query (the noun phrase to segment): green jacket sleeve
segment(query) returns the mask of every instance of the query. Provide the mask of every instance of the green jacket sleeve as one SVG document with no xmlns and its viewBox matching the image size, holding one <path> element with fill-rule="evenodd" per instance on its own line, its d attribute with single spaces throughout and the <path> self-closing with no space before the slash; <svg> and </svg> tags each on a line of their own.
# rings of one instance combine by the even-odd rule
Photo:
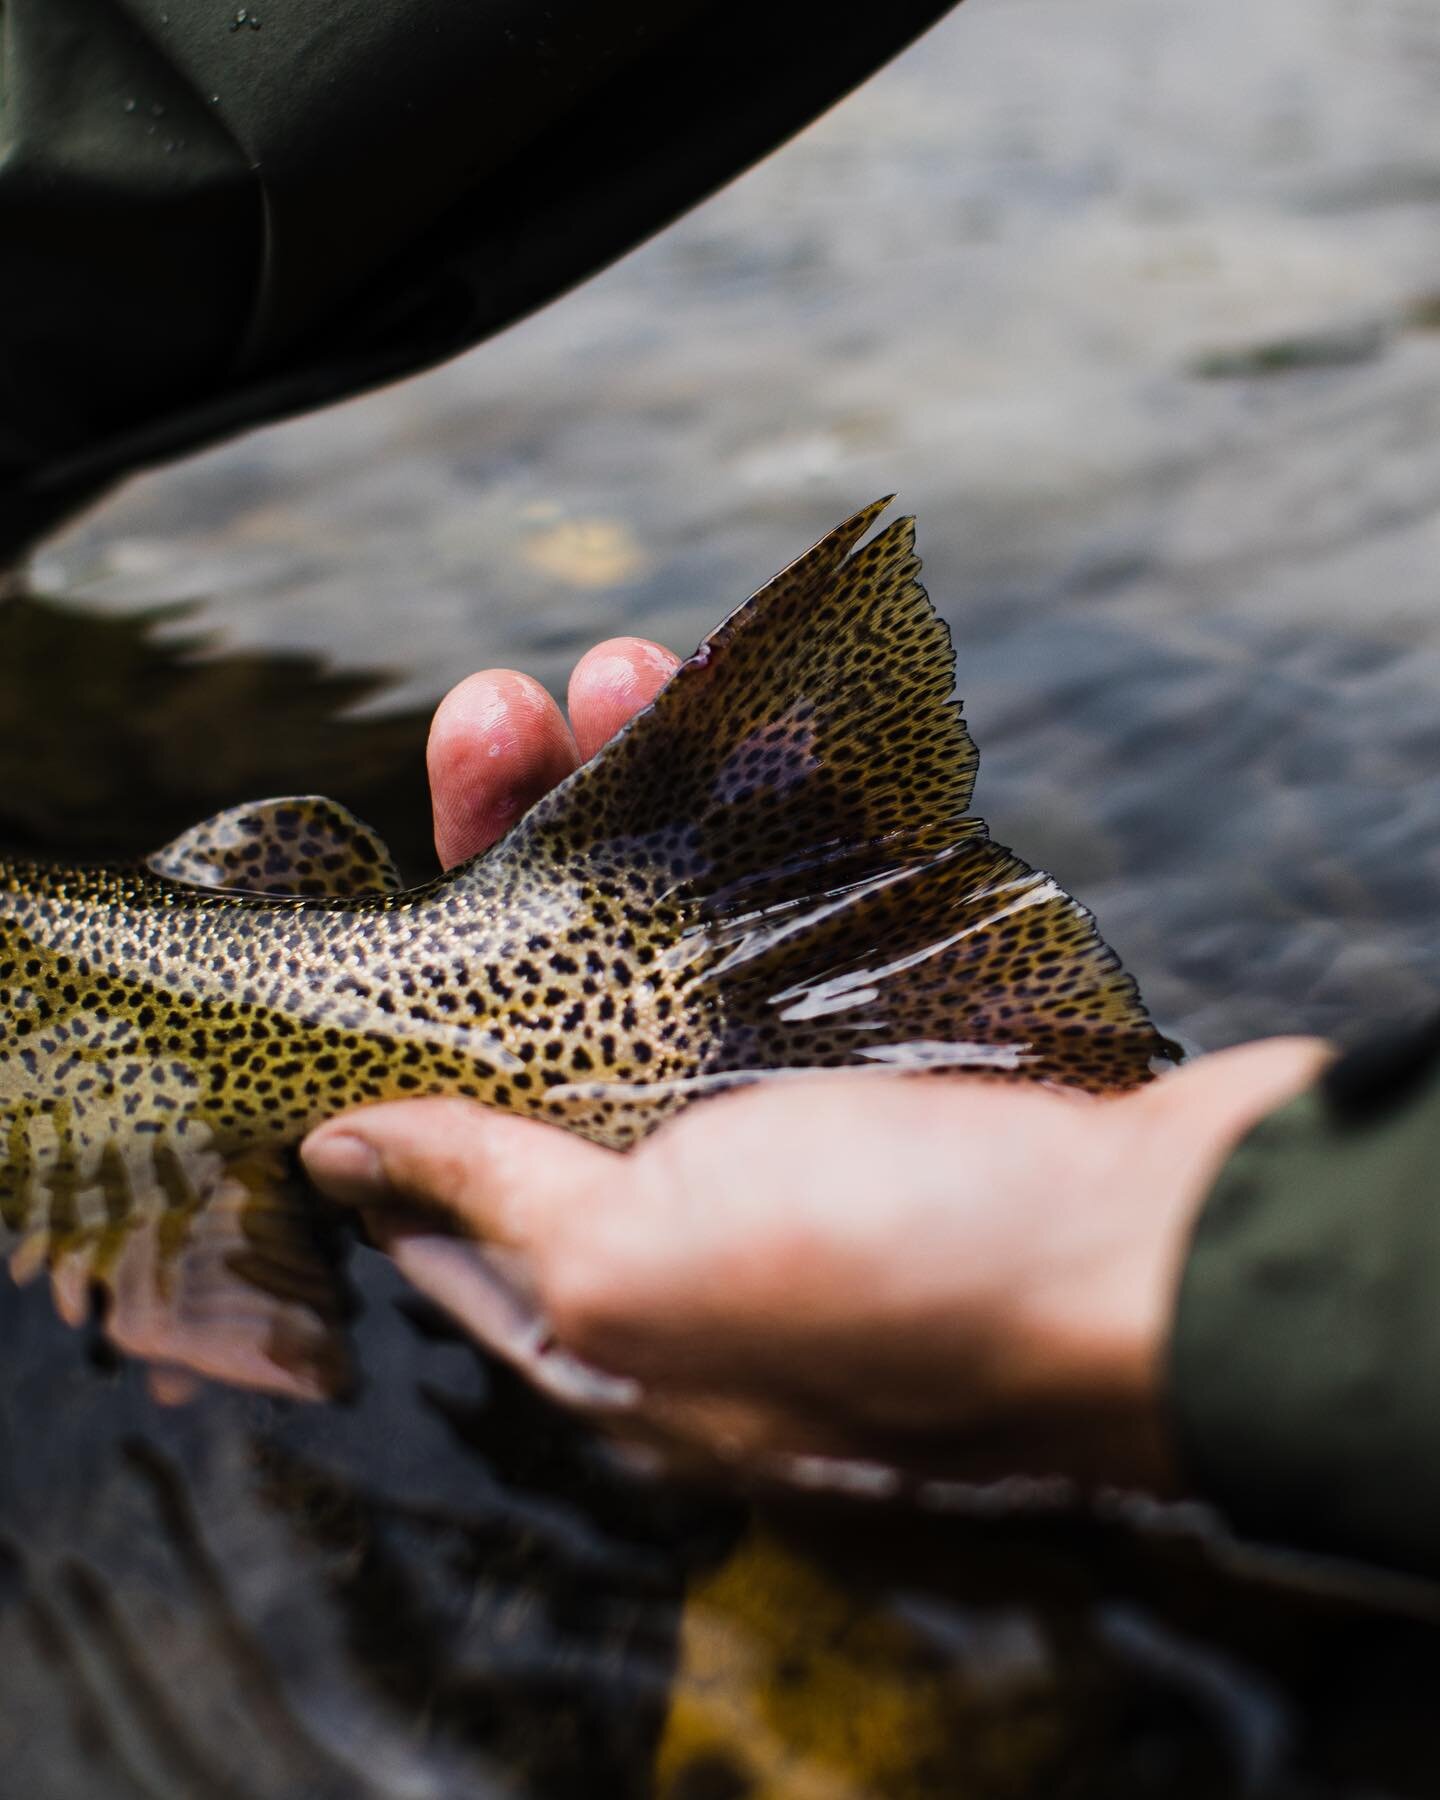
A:
<svg viewBox="0 0 1440 1800">
<path fill-rule="evenodd" d="M 1342 1060 L 1316 1088 L 1262 1122 L 1231 1157 L 1202 1213 L 1184 1270 L 1172 1345 L 1172 1401 L 1190 1477 L 1245 1534 L 1430 1575 L 1440 1574 L 1440 1025 L 1405 1040 L 1372 1047 Z"/>
<path fill-rule="evenodd" d="M 42 530 L 121 474 L 247 426 L 318 405 L 448 357 L 502 327 L 613 259 L 797 130 L 939 17 L 955 0 L 892 0 L 886 5 L 727 0 L 321 0 L 5 0 L 0 6 L 0 566 Z"/>
</svg>

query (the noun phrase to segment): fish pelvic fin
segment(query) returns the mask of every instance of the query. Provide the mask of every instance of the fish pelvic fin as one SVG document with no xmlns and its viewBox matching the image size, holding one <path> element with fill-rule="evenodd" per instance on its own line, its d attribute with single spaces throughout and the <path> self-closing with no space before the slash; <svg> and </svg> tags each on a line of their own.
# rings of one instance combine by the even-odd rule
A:
<svg viewBox="0 0 1440 1800">
<path fill-rule="evenodd" d="M 333 1248 L 327 1243 L 312 1200 L 284 1152 L 259 1150 L 228 1161 L 193 1213 L 140 1219 L 91 1276 L 103 1297 L 103 1330 L 119 1351 L 155 1367 L 206 1377 L 236 1387 L 304 1400 L 331 1399 L 348 1387 L 353 1375 L 344 1331 L 347 1308 Z M 51 1274 L 59 1302 L 63 1263 Z"/>
<path fill-rule="evenodd" d="M 969 809 L 978 757 L 954 698 L 951 636 L 921 586 L 912 519 L 901 518 L 865 540 L 887 501 L 858 512 L 751 597 L 678 669 L 661 693 L 585 766 L 548 795 L 485 860 L 522 892 L 561 889 L 580 898 L 597 1006 L 618 1005 L 631 1030 L 606 1069 L 550 1091 L 549 1113 L 602 1141 L 627 1142 L 694 1094 L 767 1075 L 817 1067 L 952 1068 L 1110 1091 L 1144 1081 L 1167 1048 L 1089 913 L 1052 880 L 991 841 Z"/>
<path fill-rule="evenodd" d="M 165 878 L 185 885 L 282 896 L 355 897 L 372 892 L 398 892 L 403 882 L 387 847 L 374 831 L 343 806 L 322 796 L 302 795 L 266 799 L 229 808 L 187 830 L 147 859 L 148 868 Z"/>
<path fill-rule="evenodd" d="M 72 1146 L 50 1154 L 25 1152 L 12 1132 L 11 1155 L 0 1160 L 7 1273 L 21 1283 L 47 1272 L 57 1311 L 66 1323 L 79 1329 L 96 1316 L 113 1348 L 155 1370 L 219 1380 L 230 1385 L 297 1399 L 329 1399 L 349 1386 L 351 1370 L 344 1332 L 348 1306 L 336 1252 L 306 1187 L 284 1151 L 263 1149 L 228 1158 L 111 1142 L 82 1172 Z"/>
</svg>

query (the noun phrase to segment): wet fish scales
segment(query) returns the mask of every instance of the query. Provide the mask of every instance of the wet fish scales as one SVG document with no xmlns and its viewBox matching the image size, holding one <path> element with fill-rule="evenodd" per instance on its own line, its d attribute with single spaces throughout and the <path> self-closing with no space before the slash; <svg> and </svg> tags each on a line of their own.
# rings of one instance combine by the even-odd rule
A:
<svg viewBox="0 0 1440 1800">
<path fill-rule="evenodd" d="M 992 842 L 969 808 L 977 757 L 954 700 L 950 637 L 919 584 L 912 520 L 901 519 L 862 543 L 887 501 L 845 522 L 734 612 L 637 719 L 483 857 L 404 892 L 382 843 L 334 802 L 305 796 L 235 808 L 186 834 L 140 869 L 74 868 L 0 859 L 0 1209 L 19 1276 L 48 1268 L 62 1313 L 79 1321 L 98 1283 L 112 1339 L 132 1354 L 287 1392 L 326 1392 L 341 1378 L 339 1288 L 288 1152 L 315 1123 L 355 1104 L 448 1093 L 527 1113 L 623 1148 L 698 1094 L 781 1071 L 843 1065 L 965 1069 L 1106 1091 L 1143 1082 L 1167 1048 L 1087 913 L 1050 879 Z"/>
</svg>

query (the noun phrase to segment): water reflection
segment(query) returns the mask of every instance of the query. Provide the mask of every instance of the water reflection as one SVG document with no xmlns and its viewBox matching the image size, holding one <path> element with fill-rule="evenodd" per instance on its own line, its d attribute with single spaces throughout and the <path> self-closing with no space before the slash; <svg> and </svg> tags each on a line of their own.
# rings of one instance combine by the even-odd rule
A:
<svg viewBox="0 0 1440 1800">
<path fill-rule="evenodd" d="M 118 611 L 78 607 L 15 586 L 0 604 L 0 848 L 66 857 L 141 857 L 230 802 L 284 792 L 344 790 L 412 872 L 434 870 L 422 757 L 428 712 L 406 711 L 375 717 L 344 716 L 384 688 L 383 676 L 335 672 L 314 655 L 217 651 L 203 625 L 200 605 L 181 603 Z"/>
<path fill-rule="evenodd" d="M 69 1342 L 39 1290 L 0 1288 L 0 1337 L 7 1401 L 0 1426 L 0 1632 L 20 1673 L 6 1701 L 8 1781 L 46 1796 L 171 1793 L 238 1796 L 545 1793 L 623 1792 L 645 1766 L 662 1711 L 685 1555 L 667 1499 L 616 1498 L 588 1441 L 418 1308 L 375 1254 L 354 1258 L 364 1389 L 353 1405 L 321 1415 L 211 1388 L 185 1407 L 160 1405 L 138 1369 L 117 1361 L 101 1339 Z M 32 595 L 0 601 L 0 842 L 42 853 L 140 855 L 195 818 L 244 795 L 321 783 L 351 794 L 418 873 L 430 858 L 422 753 L 427 714 L 337 718 L 378 686 L 295 655 L 207 655 L 180 608 L 102 615 Z"/>
<path fill-rule="evenodd" d="M 224 1800 L 478 1800 L 487 1796 L 657 1796 L 659 1800 L 919 1800 L 1260 1795 L 1268 1798 L 1432 1794 L 1440 1631 L 1412 1596 L 1353 1594 L 1238 1563 L 1202 1521 L 1119 1506 L 1084 1512 L 1045 1492 L 1008 1500 L 960 1492 L 951 1513 L 911 1518 L 836 1502 L 751 1513 L 708 1497 L 653 1490 L 625 1477 L 601 1448 L 407 1293 L 381 1256 L 351 1247 L 359 1389 L 345 1404 L 316 1408 L 209 1387 L 183 1407 L 159 1403 L 141 1370 L 58 1323 L 44 1293 L 0 1285 L 0 1656 L 8 1673 L 0 1723 L 7 1791 L 81 1800 L 205 1794 Z M 195 615 L 154 608 L 126 616 L 23 595 L 0 604 L 0 839 L 35 851 L 140 853 L 207 811 L 260 792 L 325 787 L 379 824 L 415 873 L 427 867 L 421 713 L 336 718 L 378 685 L 297 655 L 208 654 Z"/>
</svg>

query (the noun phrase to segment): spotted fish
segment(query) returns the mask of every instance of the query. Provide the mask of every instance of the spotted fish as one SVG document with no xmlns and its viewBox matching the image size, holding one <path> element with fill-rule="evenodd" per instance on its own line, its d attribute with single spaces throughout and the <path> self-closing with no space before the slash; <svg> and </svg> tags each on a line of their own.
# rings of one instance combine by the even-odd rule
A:
<svg viewBox="0 0 1440 1800">
<path fill-rule="evenodd" d="M 98 1311 L 114 1344 L 139 1358 L 286 1393 L 329 1393 L 344 1379 L 342 1291 L 323 1215 L 297 1179 L 292 1149 L 311 1126 L 344 1108 L 401 1096 L 461 1094 L 625 1147 L 697 1095 L 780 1071 L 841 1066 L 968 1070 L 1105 1091 L 1142 1083 L 1167 1048 L 1088 913 L 1049 878 L 992 841 L 969 807 L 978 757 L 954 700 L 950 636 L 920 586 L 912 520 L 900 519 L 868 539 L 883 500 L 838 527 L 737 609 L 674 675 L 653 703 L 483 856 L 404 892 L 383 844 L 339 805 L 309 796 L 239 807 L 195 828 L 136 868 L 50 866 L 0 859 L 0 1210 L 14 1274 L 48 1272 L 60 1311 L 77 1325 Z"/>
</svg>

